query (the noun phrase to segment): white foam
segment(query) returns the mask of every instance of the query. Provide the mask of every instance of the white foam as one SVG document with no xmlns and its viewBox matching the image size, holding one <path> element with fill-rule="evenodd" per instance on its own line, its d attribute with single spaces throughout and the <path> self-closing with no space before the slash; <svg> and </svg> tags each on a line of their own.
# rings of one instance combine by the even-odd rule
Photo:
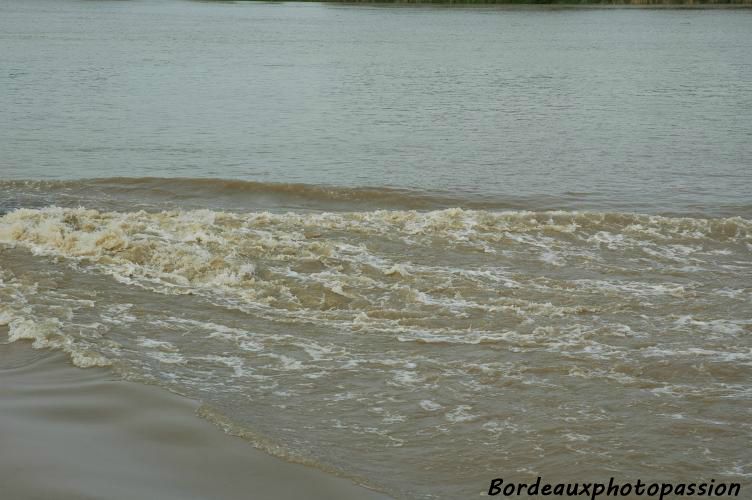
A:
<svg viewBox="0 0 752 500">
<path fill-rule="evenodd" d="M 438 411 L 444 408 L 442 405 L 431 400 L 422 400 L 419 402 L 419 406 L 423 409 L 427 411 L 432 412 Z"/>
</svg>

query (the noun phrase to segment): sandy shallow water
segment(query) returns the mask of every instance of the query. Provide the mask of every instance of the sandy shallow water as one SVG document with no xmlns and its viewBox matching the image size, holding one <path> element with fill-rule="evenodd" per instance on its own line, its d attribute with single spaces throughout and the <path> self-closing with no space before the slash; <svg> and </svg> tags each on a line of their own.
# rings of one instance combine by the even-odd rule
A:
<svg viewBox="0 0 752 500">
<path fill-rule="evenodd" d="M 82 370 L 71 365 L 64 354 L 33 350 L 26 343 L 0 344 L 0 453 L 0 482 L 3 486 L 3 498 L 24 500 L 41 499 L 74 500 L 101 498 L 112 499 L 158 498 L 162 500 L 273 498 L 278 499 L 383 499 L 387 497 L 312 468 L 282 461 L 255 449 L 240 439 L 222 434 L 217 428 L 196 416 L 197 403 L 155 387 L 118 380 L 106 369 L 95 368 Z"/>
</svg>

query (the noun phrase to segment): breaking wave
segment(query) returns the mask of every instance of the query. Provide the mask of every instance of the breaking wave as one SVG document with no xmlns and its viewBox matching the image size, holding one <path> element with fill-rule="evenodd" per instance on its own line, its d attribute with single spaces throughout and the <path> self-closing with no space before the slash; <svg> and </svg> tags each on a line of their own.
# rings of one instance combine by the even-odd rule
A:
<svg viewBox="0 0 752 500">
<path fill-rule="evenodd" d="M 612 437 L 611 450 L 623 451 L 637 438 L 653 453 L 690 453 L 698 470 L 706 470 L 723 449 L 725 469 L 748 473 L 738 460 L 746 453 L 737 437 L 750 394 L 747 382 L 752 373 L 752 288 L 752 221 L 741 217 L 703 218 L 583 211 L 500 211 L 451 208 L 432 210 L 289 211 L 155 210 L 126 211 L 49 207 L 15 209 L 0 217 L 0 328 L 7 328 L 9 341 L 30 340 L 35 347 L 64 350 L 81 367 L 110 365 L 125 377 L 155 383 L 206 402 L 203 414 L 222 427 L 282 457 L 341 472 L 401 496 L 416 497 L 439 477 L 470 477 L 488 463 L 507 469 L 520 461 L 520 451 L 559 446 L 563 454 L 579 453 L 582 471 L 599 470 L 603 453 L 595 433 Z M 683 441 L 664 439 L 667 422 L 676 426 L 677 414 L 697 425 L 736 430 L 690 449 L 673 449 Z M 639 462 L 614 453 L 609 463 L 636 476 L 645 473 Z M 398 463 L 418 458 L 425 468 L 403 472 Z M 424 457 L 425 450 L 447 449 L 447 453 Z M 609 413 L 596 409 L 604 401 L 612 401 Z M 543 466 L 532 452 L 525 463 Z M 697 402 L 708 415 L 695 419 Z M 373 477 L 391 477 L 385 485 Z"/>
<path fill-rule="evenodd" d="M 477 210 L 551 211 L 555 210 L 630 211 L 636 208 L 629 205 L 615 205 L 598 193 L 580 192 L 566 192 L 556 195 L 494 195 L 473 191 L 429 191 L 407 188 L 335 186 L 324 186 L 307 184 L 262 182 L 228 179 L 194 178 L 119 177 L 109 178 L 66 180 L 0 180 L 0 214 L 18 208 L 40 208 L 52 205 L 71 207 L 85 206 L 106 211 L 127 211 L 142 209 L 153 212 L 168 209 L 211 209 L 229 211 L 330 211 L 417 210 L 428 211 L 458 207 Z M 655 212 L 669 216 L 752 217 L 752 204 L 706 206 L 675 206 L 673 212 Z"/>
</svg>

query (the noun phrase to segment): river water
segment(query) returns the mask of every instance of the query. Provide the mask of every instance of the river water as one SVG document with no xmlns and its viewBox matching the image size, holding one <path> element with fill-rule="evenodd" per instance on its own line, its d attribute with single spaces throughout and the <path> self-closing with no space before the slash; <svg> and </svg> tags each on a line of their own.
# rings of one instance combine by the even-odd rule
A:
<svg viewBox="0 0 752 500">
<path fill-rule="evenodd" d="M 746 481 L 752 474 L 750 409 L 752 361 L 752 10 L 401 7 L 176 1 L 3 1 L 0 6 L 0 322 L 10 338 L 64 350 L 78 366 L 106 365 L 129 379 L 155 384 L 204 401 L 203 416 L 271 453 L 356 479 L 402 499 L 477 497 L 494 477 L 582 481 L 628 479 Z"/>
</svg>

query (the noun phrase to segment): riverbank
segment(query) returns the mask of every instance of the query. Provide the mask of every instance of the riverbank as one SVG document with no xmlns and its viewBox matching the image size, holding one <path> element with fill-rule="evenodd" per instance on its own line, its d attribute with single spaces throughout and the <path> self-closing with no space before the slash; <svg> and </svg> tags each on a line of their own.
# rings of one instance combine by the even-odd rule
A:
<svg viewBox="0 0 752 500">
<path fill-rule="evenodd" d="M 596 8 L 600 7 L 609 8 L 676 8 L 699 9 L 738 8 L 752 8 L 752 0 L 711 1 L 677 0 L 616 0 L 612 1 L 594 0 L 456 0 L 327 0 L 323 2 L 319 0 L 295 0 L 299 2 L 356 5 L 360 4 L 377 5 L 468 5 L 487 6 L 552 7 L 573 7 L 577 8 L 588 7 Z M 261 0 L 265 3 L 278 3 L 273 0 Z M 260 0 L 236 0 L 240 2 L 252 2 Z"/>
<path fill-rule="evenodd" d="M 158 498 L 162 500 L 275 498 L 280 499 L 314 498 L 327 499 L 383 499 L 387 497 L 312 468 L 288 463 L 257 450 L 241 440 L 224 434 L 211 424 L 196 416 L 197 403 L 154 387 L 118 380 L 106 368 L 81 369 L 72 367 L 62 353 L 33 350 L 26 343 L 0 344 L 0 376 L 3 382 L 0 391 L 0 437 L 0 479 L 5 497 L 24 500 L 54 498 L 60 500 L 89 498 L 108 499 Z"/>
</svg>

